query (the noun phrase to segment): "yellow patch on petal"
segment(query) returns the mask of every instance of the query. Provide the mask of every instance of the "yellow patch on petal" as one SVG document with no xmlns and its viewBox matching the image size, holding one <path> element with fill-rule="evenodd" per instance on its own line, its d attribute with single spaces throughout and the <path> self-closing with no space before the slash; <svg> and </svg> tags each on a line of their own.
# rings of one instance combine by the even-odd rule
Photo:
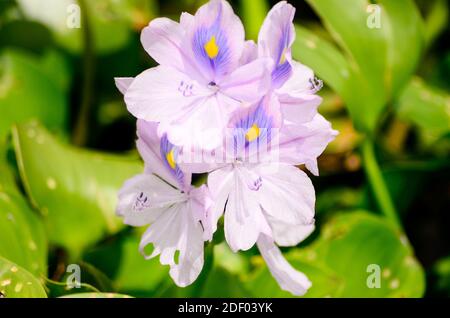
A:
<svg viewBox="0 0 450 318">
<path fill-rule="evenodd" d="M 211 38 L 204 46 L 205 51 L 210 59 L 213 59 L 217 56 L 219 52 L 219 48 L 216 42 L 216 40 L 215 36 L 212 36 Z"/>
<path fill-rule="evenodd" d="M 280 57 L 279 65 L 283 65 L 286 61 L 286 54 L 287 48 L 284 48 L 282 53 Z"/>
<path fill-rule="evenodd" d="M 171 151 L 166 154 L 166 160 L 169 165 L 172 169 L 175 169 L 176 167 L 176 162 L 174 156 L 174 150 L 172 149 Z"/>
<path fill-rule="evenodd" d="M 253 141 L 254 140 L 260 136 L 260 128 L 256 125 L 258 124 L 253 124 L 251 128 L 249 128 L 245 136 L 246 140 L 249 142 Z"/>
</svg>

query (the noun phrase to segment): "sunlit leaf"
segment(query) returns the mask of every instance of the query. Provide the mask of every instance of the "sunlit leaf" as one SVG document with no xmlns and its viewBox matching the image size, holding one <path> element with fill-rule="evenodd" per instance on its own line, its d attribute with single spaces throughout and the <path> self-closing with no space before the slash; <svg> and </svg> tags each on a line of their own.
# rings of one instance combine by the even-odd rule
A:
<svg viewBox="0 0 450 318">
<path fill-rule="evenodd" d="M 405 236 L 397 231 L 385 220 L 365 212 L 344 213 L 333 219 L 322 228 L 319 238 L 309 246 L 303 249 L 295 249 L 285 254 L 292 265 L 306 274 L 312 282 L 312 287 L 305 296 L 310 297 L 422 297 L 425 288 L 424 275 L 421 267 L 413 256 L 411 248 Z M 288 297 L 289 293 L 281 291 L 264 265 L 247 279 L 246 286 L 256 297 Z M 374 286 L 367 283 L 373 271 L 369 271 L 371 263 L 379 267 L 380 288 L 369 288 Z"/>
<path fill-rule="evenodd" d="M 31 210 L 27 203 L 21 195 L 17 193 L 6 191 L 4 192 L 0 190 L 0 255 L 16 263 L 34 274 L 47 274 L 47 242 L 43 222 L 35 212 Z"/>
<path fill-rule="evenodd" d="M 47 295 L 40 281 L 29 272 L 18 265 L 0 256 L 0 292 L 3 297 L 12 298 L 46 298 Z"/>
<path fill-rule="evenodd" d="M 431 7 L 425 19 L 425 35 L 427 46 L 430 46 L 433 42 L 445 29 L 448 23 L 449 13 L 448 2 L 445 0 L 436 0 L 429 3 Z"/>
<path fill-rule="evenodd" d="M 30 55 L 17 51 L 8 50 L 3 52 L 0 57 L 0 138 L 7 134 L 12 124 L 23 122 L 32 118 L 37 118 L 49 128 L 54 129 L 61 130 L 65 127 L 67 118 L 67 102 L 63 90 L 61 90 L 57 83 L 42 70 L 40 61 Z"/>
<path fill-rule="evenodd" d="M 398 100 L 396 107 L 397 114 L 401 119 L 414 124 L 422 129 L 427 134 L 434 137 L 434 140 L 450 132 L 450 95 L 443 92 L 428 85 L 419 78 L 414 78 L 402 93 Z"/>
<path fill-rule="evenodd" d="M 22 9 L 28 19 L 41 22 L 47 26 L 53 32 L 56 42 L 72 52 L 77 53 L 82 52 L 84 46 L 83 41 L 83 32 L 87 30 L 81 14 L 81 9 L 85 6 L 79 6 L 77 0 L 48 0 L 39 2 L 32 0 L 19 0 L 18 2 Z M 93 33 L 94 48 L 99 53 L 106 53 L 120 49 L 129 39 L 131 25 L 126 14 L 131 11 L 124 11 L 118 3 L 123 4 L 127 0 L 115 1 L 110 0 L 88 1 L 83 1 L 86 8 L 90 26 L 89 30 Z"/>
<path fill-rule="evenodd" d="M 42 221 L 35 211 L 32 211 L 30 207 L 17 188 L 11 169 L 6 160 L 6 147 L 0 143 L 0 255 L 12 261 L 36 275 L 47 275 L 47 241 L 44 226 Z"/>
<path fill-rule="evenodd" d="M 314 69 L 319 76 L 343 98 L 358 129 L 371 133 L 376 127 L 380 115 L 387 104 L 408 81 L 418 62 L 423 44 L 423 34 L 422 21 L 414 2 L 410 0 L 388 1 L 380 0 L 376 2 L 377 6 L 372 5 L 366 0 L 343 1 L 335 0 L 308 0 L 342 51 L 342 53 L 329 42 L 314 35 L 305 29 L 297 28 L 298 35 L 293 52 L 294 57 Z M 372 20 L 378 14 L 379 20 Z M 408 59 L 403 58 L 408 54 Z"/>
<path fill-rule="evenodd" d="M 70 251 L 72 255 L 76 256 L 86 247 L 96 242 L 108 233 L 117 232 L 122 226 L 122 220 L 115 216 L 115 210 L 117 191 L 125 180 L 142 171 L 141 163 L 133 158 L 123 157 L 81 150 L 66 145 L 58 141 L 39 125 L 35 122 L 15 127 L 13 134 L 15 151 L 23 184 L 32 204 L 43 214 L 50 241 L 57 245 L 65 247 Z"/>
</svg>

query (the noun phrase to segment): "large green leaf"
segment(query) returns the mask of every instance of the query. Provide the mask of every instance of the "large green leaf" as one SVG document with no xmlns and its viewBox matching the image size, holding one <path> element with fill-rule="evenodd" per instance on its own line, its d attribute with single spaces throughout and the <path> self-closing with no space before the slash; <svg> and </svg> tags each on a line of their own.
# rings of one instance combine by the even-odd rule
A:
<svg viewBox="0 0 450 318">
<path fill-rule="evenodd" d="M 433 267 L 433 274 L 436 280 L 433 292 L 438 296 L 445 297 L 450 297 L 450 256 L 442 259 L 437 262 Z"/>
<path fill-rule="evenodd" d="M 15 127 L 13 131 L 14 147 L 23 184 L 32 204 L 43 214 L 50 241 L 57 245 L 65 247 L 71 252 L 72 256 L 77 256 L 87 246 L 96 242 L 106 234 L 117 232 L 122 226 L 122 222 L 115 214 L 115 210 L 117 191 L 125 180 L 142 171 L 141 163 L 133 158 L 110 155 L 78 149 L 59 142 L 37 123 L 33 122 Z"/>
<path fill-rule="evenodd" d="M 12 298 L 46 298 L 47 296 L 42 284 L 35 276 L 16 264 L 0 256 L 0 291 L 3 297 Z"/>
<path fill-rule="evenodd" d="M 97 247 L 86 253 L 84 257 L 88 262 L 94 265 L 101 270 L 112 280 L 117 291 L 136 296 L 152 296 L 156 291 L 162 281 L 168 278 L 168 267 L 161 265 L 158 257 L 154 258 L 150 260 L 146 260 L 139 251 L 139 238 L 134 232 L 127 235 L 121 235 Z"/>
<path fill-rule="evenodd" d="M 421 297 L 424 292 L 424 274 L 421 267 L 414 257 L 410 246 L 405 236 L 397 231 L 387 221 L 363 211 L 343 214 L 333 219 L 322 228 L 319 238 L 311 245 L 303 249 L 294 249 L 285 255 L 292 265 L 306 274 L 313 284 L 305 297 Z M 264 265 L 246 280 L 247 290 L 253 291 L 254 296 L 271 297 L 291 296 L 288 293 L 281 291 Z M 367 281 L 372 272 L 366 272 L 370 264 L 378 265 L 380 269 L 380 288 L 368 288 Z"/>
<path fill-rule="evenodd" d="M 47 275 L 47 242 L 43 222 L 35 212 L 31 210 L 24 198 L 18 193 L 8 191 L 4 192 L 0 191 L 0 255 L 18 264 L 32 273 L 38 275 L 40 274 Z"/>
<path fill-rule="evenodd" d="M 450 95 L 444 92 L 427 85 L 424 81 L 418 78 L 414 78 L 402 93 L 396 104 L 396 112 L 401 119 L 414 124 L 421 129 L 427 141 L 435 140 L 450 132 Z"/>
<path fill-rule="evenodd" d="M 0 255 L 21 266 L 36 275 L 47 275 L 47 241 L 43 223 L 35 211 L 32 211 L 20 192 L 18 191 L 13 174 L 6 158 L 7 155 L 6 146 L 0 142 Z"/>
<path fill-rule="evenodd" d="M 82 0 L 47 0 L 39 2 L 34 0 L 17 0 L 27 18 L 34 21 L 38 21 L 46 26 L 53 32 L 56 42 L 73 53 L 81 53 L 84 45 L 83 40 L 83 34 L 87 29 L 81 10 L 86 9 L 89 22 L 89 29 L 93 36 L 94 47 L 97 53 L 103 54 L 118 50 L 126 44 L 130 37 L 130 32 L 132 28 L 140 29 L 149 22 L 155 1 L 133 0 L 121 0 L 117 1 L 107 0 L 90 1 Z M 80 22 L 79 27 L 76 27 L 75 19 L 79 19 Z"/>
<path fill-rule="evenodd" d="M 371 132 L 375 129 L 380 115 L 386 105 L 408 81 L 418 62 L 423 44 L 423 30 L 422 21 L 412 0 L 387 1 L 382 0 L 376 1 L 381 19 L 380 28 L 369 27 L 370 14 L 377 14 L 369 11 L 369 0 L 308 0 L 308 2 L 318 14 L 342 51 L 341 52 L 331 43 L 314 35 L 311 31 L 301 28 L 297 28 L 298 37 L 293 47 L 294 57 L 314 69 L 317 74 L 343 98 L 355 123 L 356 127 L 360 130 Z"/>
<path fill-rule="evenodd" d="M 58 84 L 42 68 L 41 62 L 32 56 L 18 51 L 9 50 L 3 52 L 0 57 L 0 138 L 2 138 L 8 133 L 10 128 L 13 123 L 20 123 L 32 118 L 36 118 L 43 122 L 48 128 L 61 130 L 65 127 L 67 116 L 67 103 L 64 92 Z"/>
</svg>

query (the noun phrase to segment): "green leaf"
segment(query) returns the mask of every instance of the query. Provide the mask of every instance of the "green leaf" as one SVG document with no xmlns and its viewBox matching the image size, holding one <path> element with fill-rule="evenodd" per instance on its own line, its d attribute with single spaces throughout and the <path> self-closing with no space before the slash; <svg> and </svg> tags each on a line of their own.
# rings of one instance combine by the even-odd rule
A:
<svg viewBox="0 0 450 318">
<path fill-rule="evenodd" d="M 158 257 L 154 258 L 150 260 L 146 260 L 139 251 L 139 238 L 134 232 L 127 235 L 121 235 L 97 247 L 86 253 L 84 257 L 88 262 L 94 265 L 105 273 L 113 282 L 114 287 L 117 291 L 136 296 L 152 296 L 160 285 L 162 281 L 169 277 L 168 271 L 168 267 L 161 265 Z"/>
<path fill-rule="evenodd" d="M 448 2 L 445 0 L 436 0 L 430 3 L 431 7 L 425 19 L 425 35 L 427 47 L 430 47 L 436 38 L 444 31 L 446 27 L 448 22 L 449 14 Z"/>
<path fill-rule="evenodd" d="M 408 81 L 418 62 L 423 44 L 423 32 L 422 21 L 413 0 L 386 1 L 382 0 L 377 1 L 381 24 L 379 28 L 370 24 L 371 15 L 376 15 L 377 11 L 371 13 L 368 0 L 353 0 L 343 7 L 342 0 L 307 0 L 320 17 L 323 23 L 343 52 L 342 53 L 326 40 L 321 39 L 304 29 L 297 28 L 299 33 L 296 42 L 293 47 L 293 56 L 300 61 L 313 68 L 315 72 L 343 98 L 358 129 L 367 132 L 373 132 L 376 127 L 380 115 L 388 103 Z"/>
<path fill-rule="evenodd" d="M 436 277 L 435 292 L 444 297 L 450 297 L 450 256 L 438 261 L 433 267 L 433 273 Z"/>
<path fill-rule="evenodd" d="M 307 29 L 300 26 L 296 26 L 296 40 L 293 45 L 293 54 L 296 59 L 309 66 L 333 89 L 344 97 L 345 87 L 350 75 L 350 67 L 344 56 L 335 46 L 335 45 L 326 40 L 319 37 Z"/>
<path fill-rule="evenodd" d="M 428 141 L 436 140 L 450 132 L 450 95 L 428 85 L 422 79 L 415 77 L 409 84 L 402 93 L 396 104 L 396 111 L 399 117 L 403 120 L 412 123 L 421 129 L 428 137 Z"/>
<path fill-rule="evenodd" d="M 380 5 L 382 18 L 382 29 L 385 33 L 385 37 L 387 52 L 386 51 L 387 64 L 385 70 L 381 70 L 385 83 L 385 89 L 387 93 L 387 101 L 394 97 L 395 98 L 408 82 L 413 74 L 420 59 L 425 44 L 424 25 L 418 9 L 413 0 L 399 0 L 395 1 L 385 0 L 377 0 L 376 2 Z"/>
<path fill-rule="evenodd" d="M 306 274 L 312 282 L 312 286 L 305 296 L 310 297 L 420 297 L 424 294 L 425 282 L 423 270 L 414 257 L 410 246 L 405 236 L 397 231 L 386 221 L 367 212 L 345 213 L 333 219 L 322 228 L 319 238 L 306 248 L 302 249 L 294 249 L 284 255 L 294 267 Z M 246 288 L 259 297 L 288 297 L 290 294 L 280 290 L 275 281 L 270 275 L 267 269 L 265 265 L 257 270 L 247 279 Z M 372 272 L 367 272 L 370 264 L 380 265 L 380 288 L 368 288 L 367 281 Z"/>
<path fill-rule="evenodd" d="M 201 297 L 210 298 L 218 297 L 223 298 L 249 297 L 250 293 L 245 289 L 238 275 L 231 273 L 224 268 L 219 266 L 215 266 L 209 275 L 203 290 Z"/>
<path fill-rule="evenodd" d="M 77 294 L 72 294 L 65 296 L 59 297 L 62 298 L 133 298 L 130 296 L 121 294 L 113 293 L 79 293 Z"/>
<path fill-rule="evenodd" d="M 37 214 L 31 210 L 27 202 L 17 188 L 11 169 L 7 164 L 6 155 L 6 148 L 0 141 L 0 255 L 12 261 L 36 275 L 47 275 L 47 240 L 43 223 Z"/>
<path fill-rule="evenodd" d="M 31 203 L 43 214 L 50 242 L 68 249 L 72 257 L 77 257 L 85 247 L 93 244 L 108 234 L 117 232 L 123 225 L 122 220 L 115 216 L 115 209 L 117 192 L 125 180 L 142 171 L 142 164 L 133 158 L 105 154 L 78 149 L 59 142 L 37 123 L 32 123 L 16 126 L 13 130 L 14 147 L 22 181 Z"/>
<path fill-rule="evenodd" d="M 0 256 L 0 292 L 4 297 L 11 298 L 46 298 L 47 296 L 43 286 L 39 280 L 29 272 L 16 264 Z"/>
<path fill-rule="evenodd" d="M 8 191 L 4 192 L 0 190 L 0 255 L 12 261 L 36 275 L 40 274 L 47 275 L 47 242 L 43 222 L 30 208 L 27 203 L 21 195 L 17 193 Z"/>
<path fill-rule="evenodd" d="M 240 0 L 241 10 L 241 14 L 245 29 L 247 38 L 253 40 L 257 40 L 260 28 L 269 10 L 268 4 L 266 0 L 252 0 L 254 1 Z"/>
<path fill-rule="evenodd" d="M 63 130 L 66 126 L 67 112 L 67 102 L 63 91 L 46 72 L 42 70 L 41 62 L 30 55 L 17 51 L 9 50 L 3 52 L 0 56 L 0 114 L 0 138 L 2 138 L 8 133 L 10 128 L 13 123 L 21 123 L 35 117 L 51 129 Z"/>
<path fill-rule="evenodd" d="M 86 30 L 85 23 L 80 12 L 77 0 L 46 0 L 43 4 L 32 0 L 17 0 L 26 17 L 31 20 L 40 22 L 47 26 L 53 33 L 56 42 L 73 53 L 81 53 L 83 49 L 83 32 Z M 125 15 L 126 11 L 122 11 L 115 1 L 109 0 L 87 1 L 83 0 L 87 9 L 88 17 L 90 25 L 90 29 L 93 34 L 94 45 L 96 52 L 101 54 L 108 53 L 119 49 L 126 44 L 130 36 L 130 24 Z M 76 20 L 81 21 L 78 28 Z"/>
</svg>

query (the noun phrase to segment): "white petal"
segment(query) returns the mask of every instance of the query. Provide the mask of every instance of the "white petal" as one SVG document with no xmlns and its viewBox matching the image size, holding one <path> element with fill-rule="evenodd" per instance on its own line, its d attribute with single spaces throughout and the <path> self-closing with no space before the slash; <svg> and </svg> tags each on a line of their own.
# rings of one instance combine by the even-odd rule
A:
<svg viewBox="0 0 450 318">
<path fill-rule="evenodd" d="M 159 66 L 154 68 L 149 69 L 138 75 L 128 89 L 125 95 L 125 100 L 128 109 L 135 117 L 149 121 L 174 121 L 183 116 L 192 106 L 205 98 L 205 96 L 210 95 L 210 91 L 191 78 L 173 68 L 165 66 Z"/>
<path fill-rule="evenodd" d="M 231 166 L 227 166 L 220 169 L 218 169 L 208 174 L 208 187 L 214 201 L 214 204 L 212 208 L 213 213 L 215 217 L 215 221 L 217 224 L 218 219 L 223 215 L 225 207 L 227 201 L 233 186 L 234 172 Z"/>
<path fill-rule="evenodd" d="M 203 99 L 191 106 L 191 109 L 182 116 L 178 116 L 177 120 L 170 122 L 165 121 L 161 122 L 158 131 L 160 135 L 165 133 L 172 144 L 186 148 L 193 147 L 206 150 L 211 150 L 217 148 L 222 142 L 224 133 L 224 129 L 227 121 L 227 116 L 223 111 L 215 95 Z"/>
<path fill-rule="evenodd" d="M 130 77 L 124 77 L 122 78 L 115 78 L 115 84 L 118 90 L 124 95 L 131 84 L 133 82 L 134 78 Z"/>
<path fill-rule="evenodd" d="M 295 166 L 284 164 L 272 164 L 260 164 L 257 169 L 257 173 L 262 177 L 262 184 L 258 192 L 258 200 L 266 213 L 276 219 L 287 223 L 299 225 L 305 225 L 312 224 L 314 219 L 315 192 L 311 181 L 306 174 Z"/>
<path fill-rule="evenodd" d="M 165 209 L 178 202 L 182 202 L 185 198 L 183 194 L 166 183 L 156 176 L 149 174 L 140 174 L 126 181 L 118 194 L 118 198 L 117 215 L 124 217 L 124 223 L 134 226 L 141 226 L 146 225 L 156 220 Z"/>
<path fill-rule="evenodd" d="M 261 235 L 257 243 L 259 249 L 261 254 L 268 266 L 271 273 L 282 289 L 291 293 L 297 296 L 303 296 L 312 285 L 308 278 L 302 273 L 298 271 L 289 264 L 271 238 L 265 235 Z"/>
<path fill-rule="evenodd" d="M 295 165 L 306 164 L 306 166 L 310 171 L 318 176 L 317 159 L 325 149 L 328 144 L 334 139 L 338 132 L 332 129 L 329 122 L 319 114 L 317 114 L 312 121 L 302 124 L 288 124 L 284 125 L 280 132 L 280 141 L 279 148 L 280 160 L 283 162 Z"/>
<path fill-rule="evenodd" d="M 291 61 L 292 69 L 292 75 L 277 91 L 278 94 L 285 94 L 297 96 L 312 94 L 312 84 L 310 81 L 314 79 L 314 73 L 312 69 L 300 63 L 295 61 Z"/>
<path fill-rule="evenodd" d="M 304 240 L 313 232 L 315 228 L 314 224 L 307 225 L 299 224 L 295 224 L 289 223 L 269 215 L 265 215 L 272 230 L 273 237 L 277 245 L 282 246 L 295 246 Z"/>
<path fill-rule="evenodd" d="M 220 85 L 222 93 L 233 98 L 247 103 L 251 103 L 259 100 L 263 96 L 265 95 L 270 88 L 271 82 L 271 76 L 270 69 L 272 66 L 272 61 L 269 59 L 258 59 L 240 67 L 226 77 L 226 79 L 222 81 Z"/>
<path fill-rule="evenodd" d="M 147 259 L 160 255 L 161 264 L 170 266 L 170 275 L 176 284 L 181 287 L 184 287 L 191 284 L 199 275 L 203 266 L 203 250 L 204 246 L 202 226 L 195 218 L 188 202 L 184 203 L 178 204 L 167 210 L 149 227 L 143 236 L 140 245 L 140 249 Z M 145 247 L 152 243 L 154 248 L 152 255 L 147 255 L 144 251 Z M 175 259 L 176 253 L 179 253 L 178 260 Z"/>
<path fill-rule="evenodd" d="M 247 182 L 240 179 L 243 178 L 235 173 L 233 181 L 234 185 L 231 190 L 225 210 L 225 237 L 230 248 L 234 251 L 250 249 L 256 242 L 260 233 L 271 234 L 271 231 L 263 214 L 261 208 L 254 191 L 249 189 Z"/>
</svg>

